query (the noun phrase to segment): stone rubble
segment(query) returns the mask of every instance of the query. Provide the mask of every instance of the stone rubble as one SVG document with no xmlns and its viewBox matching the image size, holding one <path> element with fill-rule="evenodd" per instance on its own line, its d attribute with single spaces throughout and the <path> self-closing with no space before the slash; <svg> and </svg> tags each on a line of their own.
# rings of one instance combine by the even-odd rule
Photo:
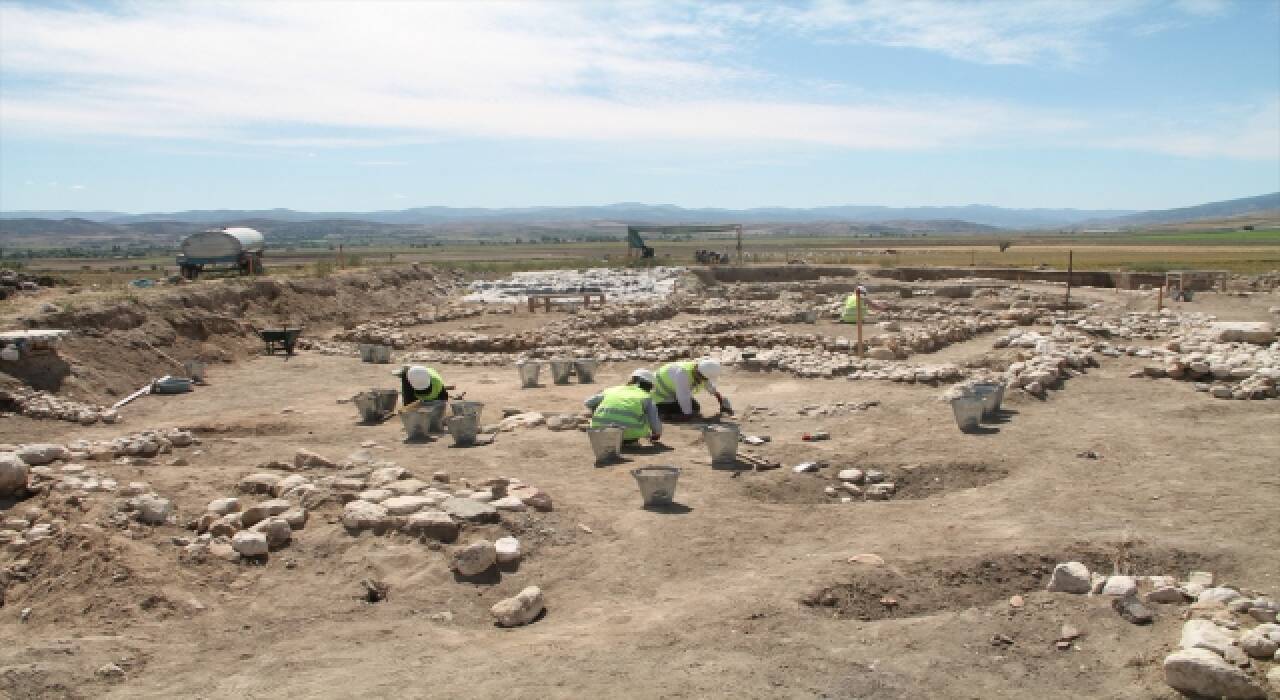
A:
<svg viewBox="0 0 1280 700">
<path fill-rule="evenodd" d="M 88 426 L 101 422 L 110 424 L 120 421 L 119 411 L 108 407 L 66 399 L 50 393 L 25 387 L 0 389 L 0 402 L 10 407 L 12 412 L 34 419 L 53 419 L 77 423 Z"/>
</svg>

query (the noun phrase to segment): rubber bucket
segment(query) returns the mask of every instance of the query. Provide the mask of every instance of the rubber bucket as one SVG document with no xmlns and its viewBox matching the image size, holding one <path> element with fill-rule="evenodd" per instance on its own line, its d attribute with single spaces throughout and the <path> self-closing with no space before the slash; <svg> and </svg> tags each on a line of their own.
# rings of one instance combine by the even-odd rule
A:
<svg viewBox="0 0 1280 700">
<path fill-rule="evenodd" d="M 620 458 L 624 430 L 620 427 L 611 426 L 600 428 L 588 428 L 587 433 L 597 464 Z"/>
<path fill-rule="evenodd" d="M 1002 385 L 995 383 L 988 383 L 984 382 L 973 385 L 973 394 L 983 400 L 983 418 L 994 418 L 998 413 L 1002 397 L 1003 389 Z"/>
<path fill-rule="evenodd" d="M 538 386 L 538 380 L 542 363 L 534 361 L 522 362 L 516 364 L 520 376 L 522 388 L 534 388 Z"/>
<path fill-rule="evenodd" d="M 392 347 L 384 345 L 371 345 L 369 353 L 370 358 L 367 362 L 379 364 L 389 364 L 391 361 L 391 355 Z"/>
<path fill-rule="evenodd" d="M 360 344 L 358 348 L 361 361 L 367 363 L 372 362 L 372 349 L 374 346 L 370 344 Z"/>
<path fill-rule="evenodd" d="M 455 445 L 462 446 L 469 446 L 474 445 L 479 431 L 479 417 L 474 414 L 462 414 L 450 417 L 447 422 L 449 432 L 453 439 Z"/>
<path fill-rule="evenodd" d="M 372 423 L 379 422 L 387 413 L 381 409 L 378 397 L 372 392 L 363 392 L 353 397 L 352 401 L 356 406 L 362 421 L 368 423 Z"/>
<path fill-rule="evenodd" d="M 956 422 L 962 432 L 977 432 L 983 414 L 984 400 L 979 396 L 965 396 L 952 399 L 951 404 Z"/>
<path fill-rule="evenodd" d="M 445 432 L 445 412 L 447 401 L 424 401 L 418 404 L 417 410 L 427 414 L 429 422 L 428 425 L 428 431 L 437 433 Z"/>
<path fill-rule="evenodd" d="M 399 396 L 399 391 L 392 389 L 375 389 L 371 391 L 376 395 L 380 410 L 385 414 L 389 414 L 395 410 Z"/>
<path fill-rule="evenodd" d="M 204 381 L 206 368 L 206 363 L 196 360 L 187 360 L 183 365 L 186 376 L 194 382 L 200 383 Z"/>
<path fill-rule="evenodd" d="M 594 375 L 599 364 L 598 360 L 592 359 L 581 359 L 573 361 L 574 370 L 578 377 L 578 382 L 584 384 L 594 382 Z"/>
<path fill-rule="evenodd" d="M 471 416 L 479 418 L 485 403 L 474 401 L 455 400 L 450 402 L 450 407 L 452 416 Z"/>
<path fill-rule="evenodd" d="M 803 323 L 813 324 L 817 322 L 819 313 L 815 309 L 810 311 L 805 311 L 803 315 Z"/>
<path fill-rule="evenodd" d="M 400 413 L 401 420 L 409 440 L 419 440 L 427 438 L 430 432 L 431 416 L 429 411 L 415 409 Z"/>
<path fill-rule="evenodd" d="M 651 466 L 634 469 L 630 472 L 635 479 L 640 490 L 644 508 L 667 506 L 672 505 L 680 472 L 679 468 L 668 466 Z"/>
<path fill-rule="evenodd" d="M 573 363 L 571 360 L 558 360 L 554 359 L 549 361 L 553 382 L 558 385 L 569 384 Z"/>
<path fill-rule="evenodd" d="M 740 430 L 737 425 L 713 425 L 704 427 L 702 431 L 703 438 L 711 457 L 713 464 L 731 464 L 736 463 L 736 456 L 739 444 Z"/>
</svg>

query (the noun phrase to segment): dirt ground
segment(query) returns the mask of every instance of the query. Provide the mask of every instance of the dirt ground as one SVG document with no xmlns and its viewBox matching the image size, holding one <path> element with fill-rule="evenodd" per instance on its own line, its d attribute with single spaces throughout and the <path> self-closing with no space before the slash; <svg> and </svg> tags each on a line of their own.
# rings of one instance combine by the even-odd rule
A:
<svg viewBox="0 0 1280 700">
<path fill-rule="evenodd" d="M 344 399 L 368 387 L 396 385 L 386 366 L 304 352 L 290 359 L 262 356 L 210 368 L 209 383 L 191 394 L 140 399 L 123 410 L 124 424 L 90 426 L 0 417 L 0 443 L 109 438 L 146 427 L 194 428 L 203 443 L 181 452 L 188 466 L 91 464 L 122 482 L 144 480 L 177 503 L 178 524 L 122 530 L 86 527 L 101 511 L 71 512 L 68 531 L 31 558 L 47 568 L 36 582 L 10 590 L 0 616 L 0 697 L 510 697 L 1175 698 L 1162 679 L 1160 662 L 1177 644 L 1184 606 L 1157 606 L 1154 625 L 1134 626 L 1114 614 L 1107 599 L 1044 592 L 1055 562 L 1077 558 L 1097 570 L 1184 576 L 1192 569 L 1212 570 L 1226 583 L 1279 596 L 1280 402 L 1212 400 L 1183 382 L 1130 379 L 1140 359 L 1112 358 L 1042 400 L 1011 394 L 1006 419 L 984 434 L 959 433 L 939 387 L 728 370 L 720 386 L 744 417 L 746 432 L 772 438 L 752 453 L 780 460 L 781 470 L 713 469 L 694 426 L 667 426 L 664 450 L 628 455 L 624 463 L 596 468 L 585 434 L 539 428 L 501 433 L 493 445 L 455 449 L 446 436 L 428 443 L 405 443 L 399 421 L 364 426 Z M 482 583 L 454 581 L 442 551 L 400 534 L 350 536 L 339 523 L 340 504 L 321 505 L 290 545 L 261 565 L 181 562 L 171 538 L 192 535 L 182 525 L 267 460 L 290 460 L 299 447 L 341 460 L 368 440 L 376 457 L 396 462 L 423 478 L 440 469 L 459 479 L 517 477 L 550 493 L 555 511 L 511 516 L 527 553 L 519 568 Z M 505 407 L 550 413 L 577 412 L 587 394 L 623 381 L 631 365 L 604 366 L 595 384 L 520 389 L 514 368 L 440 366 L 447 380 L 485 404 L 484 422 L 496 422 Z M 902 483 L 901 498 L 842 504 L 822 492 L 843 467 L 883 469 Z M 629 470 L 646 464 L 682 467 L 674 509 L 644 510 Z M 495 628 L 487 608 L 530 584 L 544 589 L 548 611 L 529 627 Z M 1238 318 L 1263 318 L 1278 297 L 1243 300 L 1204 294 L 1201 309 Z M 959 363 L 991 352 L 987 335 L 945 348 L 946 361 Z M 866 409 L 810 418 L 796 413 L 802 406 L 879 401 Z M 387 600 L 370 605 L 360 595 L 366 577 L 391 584 Z M 1053 646 L 1065 622 L 1084 632 L 1069 652 Z M 831 465 L 816 474 L 794 474 L 789 467 L 812 459 Z M 441 331 L 506 320 L 487 316 L 441 324 Z M 99 678 L 93 671 L 112 661 L 126 670 L 122 679 Z M 802 433 L 830 431 L 830 441 L 802 442 Z M 884 565 L 849 562 L 857 554 L 877 554 Z M 517 316 L 509 322 L 520 329 L 548 318 Z M 485 537 L 485 528 L 468 528 L 460 542 Z"/>
</svg>

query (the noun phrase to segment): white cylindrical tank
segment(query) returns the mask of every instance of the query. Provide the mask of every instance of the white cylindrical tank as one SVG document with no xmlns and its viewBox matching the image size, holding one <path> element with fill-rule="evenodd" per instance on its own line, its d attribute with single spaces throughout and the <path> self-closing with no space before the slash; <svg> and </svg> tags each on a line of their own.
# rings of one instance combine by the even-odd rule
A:
<svg viewBox="0 0 1280 700">
<path fill-rule="evenodd" d="M 237 259 L 243 253 L 261 253 L 264 248 L 264 236 L 254 229 L 245 227 L 229 227 L 231 228 L 212 229 L 190 235 L 182 241 L 180 249 L 184 258 L 193 263 L 208 261 L 231 260 Z"/>
</svg>

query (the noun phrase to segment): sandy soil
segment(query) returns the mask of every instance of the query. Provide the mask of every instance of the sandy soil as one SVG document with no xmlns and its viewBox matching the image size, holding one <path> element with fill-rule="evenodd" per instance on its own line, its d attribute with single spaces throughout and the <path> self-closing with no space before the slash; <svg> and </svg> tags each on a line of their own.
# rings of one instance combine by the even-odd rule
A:
<svg viewBox="0 0 1280 700">
<path fill-rule="evenodd" d="M 454 581 L 443 552 L 401 535 L 347 535 L 334 502 L 320 507 L 292 544 L 259 566 L 221 562 L 183 564 L 169 538 L 191 534 L 179 526 L 89 531 L 105 504 L 72 516 L 71 533 L 37 558 L 46 569 L 36 583 L 11 588 L 0 621 L 0 697 L 579 697 L 1174 698 L 1161 679 L 1160 661 L 1177 643 L 1182 606 L 1158 606 L 1155 624 L 1141 628 L 1120 620 L 1104 599 L 1043 592 L 1052 564 L 1071 556 L 1109 573 L 1114 563 L 1138 573 L 1175 575 L 1206 567 L 1231 584 L 1280 595 L 1277 457 L 1280 452 L 1280 404 L 1274 401 L 1218 401 L 1193 392 L 1188 383 L 1126 378 L 1140 362 L 1121 357 L 1070 381 L 1043 401 L 1013 396 L 1006 420 L 983 436 L 959 433 L 937 387 L 730 372 L 720 384 L 739 409 L 764 405 L 743 427 L 773 441 L 755 452 L 785 463 L 773 472 L 712 468 L 694 428 L 670 426 L 665 451 L 630 455 L 624 464 L 595 468 L 585 435 L 542 428 L 501 434 L 492 446 L 456 449 L 446 439 L 406 445 L 398 421 L 360 426 L 352 405 L 336 402 L 370 386 L 394 386 L 386 367 L 303 353 L 295 358 L 263 357 L 211 368 L 208 385 L 189 395 L 144 398 L 126 408 L 124 425 L 90 427 L 12 417 L 0 419 L 0 442 L 107 437 L 148 426 L 197 428 L 204 444 L 182 452 L 190 466 L 93 465 L 123 481 L 144 480 L 177 502 L 181 524 L 267 459 L 289 460 L 299 446 L 339 459 L 372 439 L 375 454 L 425 476 L 442 469 L 457 478 L 518 477 L 549 492 L 556 510 L 510 518 L 529 552 L 520 567 L 487 584 Z M 630 366 L 609 365 L 594 385 L 519 389 L 515 369 L 442 367 L 446 378 L 486 405 L 485 421 L 497 420 L 503 408 L 574 413 L 585 395 L 624 378 Z M 836 503 L 822 493 L 840 467 L 880 467 L 904 481 L 904 497 L 884 502 Z M 629 469 L 651 463 L 682 466 L 676 509 L 643 511 Z M 493 627 L 488 606 L 530 584 L 543 587 L 549 609 L 534 625 L 510 630 Z M 867 410 L 810 419 L 796 413 L 807 404 L 880 401 Z M 989 353 L 991 338 L 977 338 L 937 354 L 957 363 Z M 1205 308 L 1265 315 L 1266 300 L 1207 299 Z M 364 577 L 391 583 L 389 599 L 372 605 L 359 597 Z M 1063 622 L 1085 633 L 1071 652 L 1053 648 Z M 792 474 L 789 466 L 814 458 L 831 464 L 819 474 Z M 127 669 L 122 681 L 95 677 L 94 670 L 111 661 Z M 440 325 L 442 332 L 495 321 L 488 316 Z M 884 558 L 884 567 L 847 561 L 867 552 Z M 801 434 L 829 430 L 831 441 L 803 442 Z M 492 534 L 480 526 L 464 532 L 463 543 Z M 518 328 L 545 320 L 526 316 L 511 319 Z M 1025 595 L 1025 608 L 1010 607 L 1012 594 Z M 867 603 L 895 596 L 897 608 Z"/>
</svg>

